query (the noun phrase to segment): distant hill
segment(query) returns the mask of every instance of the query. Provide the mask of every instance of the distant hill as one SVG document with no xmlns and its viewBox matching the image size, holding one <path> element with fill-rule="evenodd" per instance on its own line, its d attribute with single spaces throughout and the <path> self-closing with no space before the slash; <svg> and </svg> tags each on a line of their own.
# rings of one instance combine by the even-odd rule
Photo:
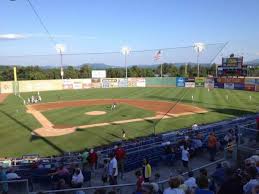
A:
<svg viewBox="0 0 259 194">
<path fill-rule="evenodd" d="M 259 65 L 259 59 L 254 59 L 256 60 L 253 60 L 245 62 L 245 64 L 250 65 Z"/>
</svg>

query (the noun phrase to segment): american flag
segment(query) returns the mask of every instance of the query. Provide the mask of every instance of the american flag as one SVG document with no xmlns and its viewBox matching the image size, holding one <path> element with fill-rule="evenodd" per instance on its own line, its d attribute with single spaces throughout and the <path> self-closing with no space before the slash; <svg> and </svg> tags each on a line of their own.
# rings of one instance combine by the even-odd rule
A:
<svg viewBox="0 0 259 194">
<path fill-rule="evenodd" d="M 160 59 L 161 55 L 161 50 L 160 50 L 156 52 L 154 56 L 154 60 L 156 61 Z"/>
</svg>

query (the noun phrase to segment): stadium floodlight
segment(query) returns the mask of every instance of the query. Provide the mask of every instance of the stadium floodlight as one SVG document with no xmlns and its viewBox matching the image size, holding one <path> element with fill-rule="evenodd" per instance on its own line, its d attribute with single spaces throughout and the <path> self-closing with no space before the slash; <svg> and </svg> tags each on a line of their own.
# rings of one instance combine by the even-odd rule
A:
<svg viewBox="0 0 259 194">
<path fill-rule="evenodd" d="M 194 45 L 194 49 L 197 53 L 197 76 L 198 78 L 200 74 L 199 63 L 199 57 L 200 53 L 202 53 L 204 51 L 205 47 L 204 43 L 195 43 Z"/>
<path fill-rule="evenodd" d="M 55 47 L 56 51 L 60 54 L 60 59 L 61 71 L 60 72 L 62 80 L 63 80 L 64 75 L 63 66 L 63 53 L 65 52 L 66 48 L 64 44 L 56 44 Z"/>
<path fill-rule="evenodd" d="M 125 58 L 125 68 L 126 70 L 125 77 L 127 80 L 127 73 L 128 75 L 127 70 L 127 56 L 128 56 L 130 52 L 130 48 L 129 48 L 125 46 L 126 47 L 122 47 L 121 51 Z"/>
</svg>

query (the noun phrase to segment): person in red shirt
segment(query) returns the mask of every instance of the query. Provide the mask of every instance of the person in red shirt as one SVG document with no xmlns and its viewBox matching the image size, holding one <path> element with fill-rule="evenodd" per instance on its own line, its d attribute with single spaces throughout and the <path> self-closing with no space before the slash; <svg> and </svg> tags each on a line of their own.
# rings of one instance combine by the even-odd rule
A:
<svg viewBox="0 0 259 194">
<path fill-rule="evenodd" d="M 90 166 L 92 170 L 93 172 L 96 167 L 97 169 L 97 163 L 98 157 L 96 152 L 92 149 L 91 149 L 88 157 L 88 161 Z"/>
<path fill-rule="evenodd" d="M 208 149 L 210 156 L 210 161 L 215 161 L 215 157 L 217 149 L 217 139 L 214 132 L 211 132 L 208 138 Z"/>
<path fill-rule="evenodd" d="M 124 167 L 124 162 L 126 154 L 125 150 L 121 147 L 121 143 L 119 144 L 118 144 L 115 150 L 115 155 L 116 159 L 118 162 L 118 170 L 121 177 L 121 179 L 123 179 Z"/>
<path fill-rule="evenodd" d="M 144 178 L 141 174 L 141 171 L 136 171 L 135 176 L 136 174 L 137 179 L 136 186 L 136 194 L 141 194 L 142 192 L 142 186 L 144 182 Z"/>
</svg>

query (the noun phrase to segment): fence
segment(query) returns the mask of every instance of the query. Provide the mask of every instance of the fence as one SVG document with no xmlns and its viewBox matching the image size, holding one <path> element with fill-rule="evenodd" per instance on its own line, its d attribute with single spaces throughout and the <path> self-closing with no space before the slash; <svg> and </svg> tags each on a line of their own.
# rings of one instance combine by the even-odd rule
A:
<svg viewBox="0 0 259 194">
<path fill-rule="evenodd" d="M 23 179 L 21 180 L 14 180 L 4 181 L 0 181 L 0 189 L 1 187 L 0 192 L 1 190 L 4 191 L 8 191 L 8 193 L 15 194 L 28 194 L 30 190 L 29 187 L 29 181 L 27 179 Z"/>
<path fill-rule="evenodd" d="M 0 82 L 0 93 L 11 93 L 28 92 L 47 91 L 72 89 L 106 88 L 111 88 L 134 87 L 196 87 L 217 88 L 221 88 L 234 90 L 240 90 L 255 91 L 259 92 L 259 78 L 206 78 L 202 77 L 190 79 L 191 78 L 177 77 L 148 77 L 146 78 L 107 78 L 95 79 L 97 78 L 89 79 L 75 79 L 53 80 L 31 80 L 14 82 L 12 81 L 8 81 Z"/>
</svg>

